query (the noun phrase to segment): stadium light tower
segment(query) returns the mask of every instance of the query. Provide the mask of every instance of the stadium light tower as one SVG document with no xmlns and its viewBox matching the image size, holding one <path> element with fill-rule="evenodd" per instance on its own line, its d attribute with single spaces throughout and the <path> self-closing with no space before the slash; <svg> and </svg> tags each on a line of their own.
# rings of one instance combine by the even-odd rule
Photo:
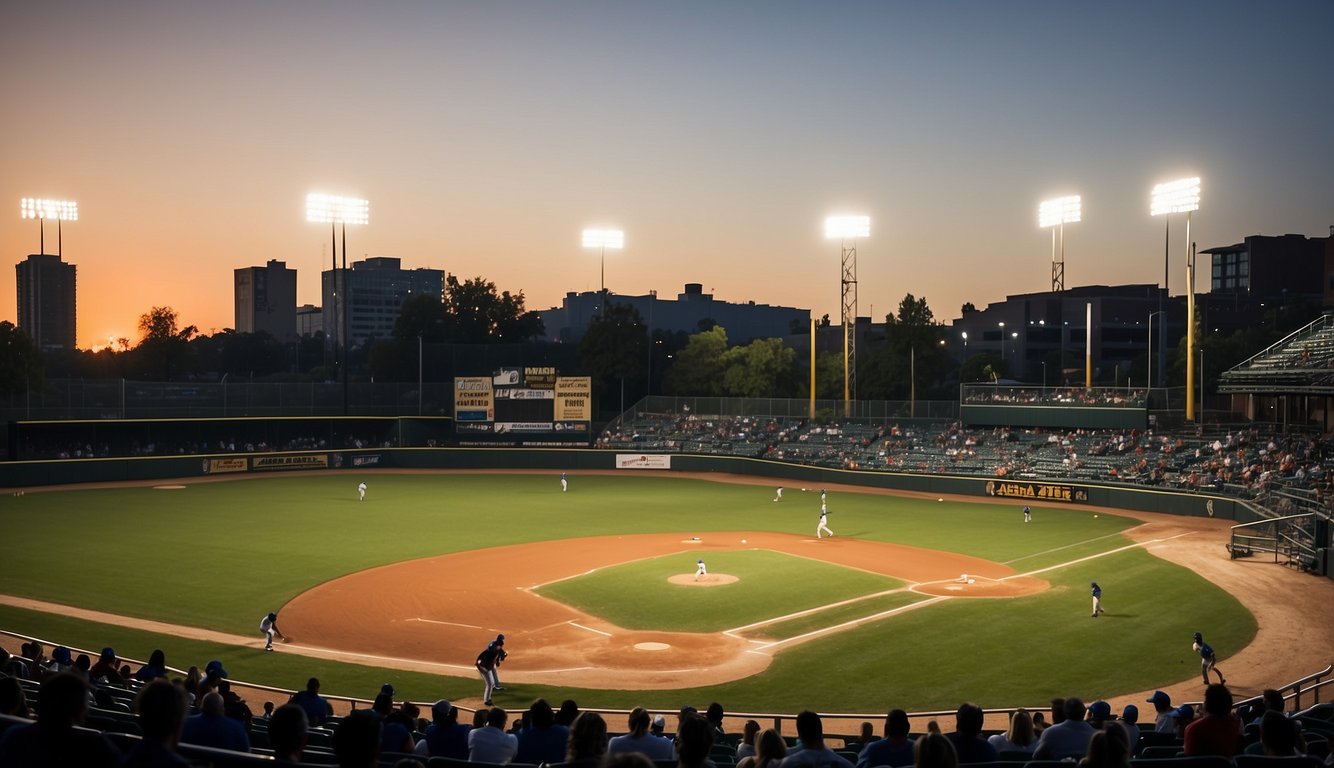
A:
<svg viewBox="0 0 1334 768">
<path fill-rule="evenodd" d="M 869 236 L 869 217 L 864 215 L 836 215 L 825 218 L 825 239 L 839 239 L 841 243 L 841 317 L 844 333 L 845 417 L 852 416 L 852 403 L 856 396 L 856 350 L 855 327 L 857 311 L 857 260 L 856 239 Z"/>
<path fill-rule="evenodd" d="M 44 245 L 44 219 L 49 218 L 55 219 L 58 224 L 58 256 L 62 255 L 63 238 L 61 231 L 61 223 L 66 220 L 77 221 L 78 217 L 77 203 L 73 201 L 33 198 L 21 198 L 21 219 L 38 219 L 40 232 L 39 239 L 40 253 L 45 256 Z"/>
<path fill-rule="evenodd" d="M 333 274 L 332 283 L 335 338 L 334 347 L 336 372 L 342 375 L 344 395 L 343 414 L 348 415 L 347 351 L 350 346 L 349 329 L 349 301 L 346 271 L 346 228 L 347 224 L 366 225 L 369 220 L 369 205 L 366 199 L 339 196 L 320 193 L 309 193 L 306 198 L 306 218 L 309 223 L 331 223 L 331 270 Z M 342 270 L 338 265 L 338 235 L 341 226 L 343 253 Z M 341 335 L 342 342 L 342 354 L 340 362 L 338 339 Z M 338 323 L 340 317 L 342 321 L 341 328 Z M 343 282 L 339 286 L 340 275 Z"/>
<path fill-rule="evenodd" d="M 1077 195 L 1056 198 L 1042 202 L 1039 207 L 1039 227 L 1052 229 L 1052 292 L 1064 291 L 1064 236 L 1063 231 L 1065 223 L 1076 223 L 1081 221 L 1081 197 Z M 1059 261 L 1057 257 L 1057 246 L 1059 232 Z"/>
<path fill-rule="evenodd" d="M 1187 347 L 1186 352 L 1187 372 L 1185 417 L 1188 422 L 1194 418 L 1194 406 L 1192 388 L 1194 373 L 1194 302 L 1195 280 L 1194 249 L 1190 235 L 1191 213 L 1199 209 L 1200 199 L 1200 177 L 1189 177 L 1159 184 L 1154 187 L 1151 194 L 1151 216 L 1163 215 L 1165 222 L 1165 259 L 1164 292 L 1168 291 L 1170 243 L 1170 214 L 1177 213 L 1186 213 L 1187 279 L 1186 293 L 1187 305 Z M 1165 372 L 1166 364 L 1165 336 L 1160 342 L 1160 378 Z M 1167 322 L 1160 324 L 1160 330 L 1165 330 Z M 1160 292 L 1160 312 L 1162 299 Z"/>
<path fill-rule="evenodd" d="M 615 229 L 583 229 L 582 234 L 582 246 L 587 249 L 595 248 L 599 250 L 600 256 L 600 266 L 601 288 L 599 299 L 601 314 L 605 319 L 606 313 L 605 258 L 605 249 L 619 250 L 624 248 L 624 231 Z"/>
</svg>

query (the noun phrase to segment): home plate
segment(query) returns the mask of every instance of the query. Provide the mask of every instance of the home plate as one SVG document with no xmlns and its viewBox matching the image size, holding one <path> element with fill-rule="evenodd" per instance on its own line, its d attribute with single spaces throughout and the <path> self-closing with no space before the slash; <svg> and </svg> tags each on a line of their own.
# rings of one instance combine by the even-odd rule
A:
<svg viewBox="0 0 1334 768">
<path fill-rule="evenodd" d="M 637 650 L 650 651 L 663 651 L 672 648 L 669 644 L 658 642 L 642 642 L 634 644 L 634 648 Z"/>
</svg>

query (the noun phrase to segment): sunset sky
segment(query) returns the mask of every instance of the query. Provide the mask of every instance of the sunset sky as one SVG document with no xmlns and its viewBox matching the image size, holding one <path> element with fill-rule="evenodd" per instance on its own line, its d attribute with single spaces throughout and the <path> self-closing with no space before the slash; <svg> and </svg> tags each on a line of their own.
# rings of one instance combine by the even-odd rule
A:
<svg viewBox="0 0 1334 768">
<path fill-rule="evenodd" d="M 583 227 L 623 227 L 627 247 L 606 257 L 608 289 L 673 297 L 692 281 L 724 300 L 791 305 L 839 317 L 839 247 L 822 238 L 823 217 L 847 211 L 871 216 L 871 237 L 859 242 L 860 313 L 880 319 L 908 292 L 926 299 L 940 321 L 954 319 L 965 301 L 979 305 L 1050 287 L 1051 235 L 1037 226 L 1038 203 L 1066 193 L 1083 195 L 1084 222 L 1066 227 L 1066 286 L 1162 282 L 1164 221 L 1147 213 L 1153 184 L 1189 174 L 1203 177 L 1202 205 L 1191 222 L 1199 248 L 1230 244 L 1251 233 L 1327 236 L 1334 221 L 1334 1 L 1009 2 L 505 1 L 162 0 L 5 2 L 0 28 L 0 320 L 16 317 L 15 264 L 39 249 L 39 225 L 18 215 L 22 197 L 76 199 L 81 219 L 64 227 L 64 258 L 78 265 L 78 342 L 85 348 L 136 335 L 137 317 L 167 304 L 206 334 L 234 325 L 232 270 L 278 258 L 298 270 L 298 303 L 319 303 L 319 270 L 328 266 L 328 228 L 304 222 L 304 196 L 316 191 L 369 198 L 371 223 L 348 231 L 349 260 L 385 255 L 523 292 L 530 310 L 557 305 L 565 292 L 599 288 L 599 255 L 579 247 Z M 1173 225 L 1172 290 L 1184 287 L 1184 234 L 1178 216 Z M 47 223 L 47 252 L 55 253 L 56 226 Z"/>
</svg>

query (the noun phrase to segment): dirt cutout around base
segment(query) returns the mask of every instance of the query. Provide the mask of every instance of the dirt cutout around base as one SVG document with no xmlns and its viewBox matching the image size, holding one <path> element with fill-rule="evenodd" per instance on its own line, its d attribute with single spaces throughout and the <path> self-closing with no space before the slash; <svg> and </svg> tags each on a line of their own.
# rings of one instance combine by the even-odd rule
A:
<svg viewBox="0 0 1334 768">
<path fill-rule="evenodd" d="M 712 587 L 721 586 L 738 582 L 740 578 L 729 574 L 708 574 L 698 577 L 692 573 L 686 574 L 677 574 L 668 578 L 669 583 L 676 585 L 703 587 Z"/>
</svg>

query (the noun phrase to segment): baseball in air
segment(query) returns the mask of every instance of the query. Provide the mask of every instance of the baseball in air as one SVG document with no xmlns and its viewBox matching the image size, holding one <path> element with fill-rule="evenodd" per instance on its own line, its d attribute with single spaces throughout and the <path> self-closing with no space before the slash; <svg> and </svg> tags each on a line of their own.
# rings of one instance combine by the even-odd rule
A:
<svg viewBox="0 0 1334 768">
<path fill-rule="evenodd" d="M 942 498 L 938 498 L 938 502 L 943 502 L 943 496 Z"/>
<path fill-rule="evenodd" d="M 803 492 L 805 492 L 807 489 L 803 487 L 803 488 L 799 489 Z"/>
<path fill-rule="evenodd" d="M 1098 514 L 1095 513 L 1093 516 L 1095 519 L 1098 518 Z"/>
<path fill-rule="evenodd" d="M 743 544 L 747 544 L 747 540 L 746 539 L 742 539 L 741 542 Z"/>
</svg>

